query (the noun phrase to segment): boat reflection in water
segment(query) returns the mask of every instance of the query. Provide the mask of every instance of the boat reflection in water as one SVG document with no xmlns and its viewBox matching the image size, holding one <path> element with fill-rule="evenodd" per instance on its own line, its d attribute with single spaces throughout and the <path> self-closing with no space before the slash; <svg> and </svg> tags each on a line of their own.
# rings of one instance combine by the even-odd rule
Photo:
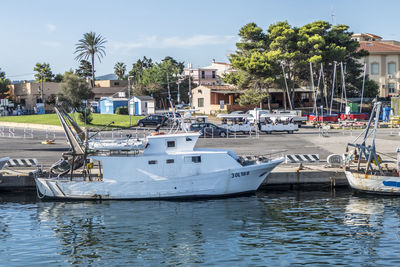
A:
<svg viewBox="0 0 400 267">
<path fill-rule="evenodd" d="M 108 265 L 117 266 L 163 266 L 167 265 L 196 266 L 259 266 L 334 265 L 347 264 L 362 266 L 398 265 L 400 250 L 398 244 L 400 219 L 400 198 L 354 197 L 349 191 L 341 190 L 334 193 L 317 191 L 260 192 L 255 196 L 233 198 L 190 201 L 105 201 L 67 202 L 29 201 L 27 197 L 18 202 L 14 197 L 8 203 L 4 197 L 1 204 L 0 229 L 0 260 L 18 266 L 32 265 L 63 266 L 67 265 L 86 266 Z"/>
</svg>

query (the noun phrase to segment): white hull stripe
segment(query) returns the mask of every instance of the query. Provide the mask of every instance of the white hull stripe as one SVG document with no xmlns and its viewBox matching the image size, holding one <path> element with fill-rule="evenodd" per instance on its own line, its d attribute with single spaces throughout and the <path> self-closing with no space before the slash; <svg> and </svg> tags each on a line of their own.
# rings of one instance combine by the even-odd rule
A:
<svg viewBox="0 0 400 267">
<path fill-rule="evenodd" d="M 307 162 L 318 162 L 320 159 L 318 154 L 293 154 L 291 155 L 286 155 L 285 158 L 285 162 L 288 163 Z"/>
<path fill-rule="evenodd" d="M 11 159 L 7 162 L 7 166 L 10 167 L 29 167 L 38 166 L 38 160 L 35 158 L 25 158 L 23 159 Z"/>
</svg>

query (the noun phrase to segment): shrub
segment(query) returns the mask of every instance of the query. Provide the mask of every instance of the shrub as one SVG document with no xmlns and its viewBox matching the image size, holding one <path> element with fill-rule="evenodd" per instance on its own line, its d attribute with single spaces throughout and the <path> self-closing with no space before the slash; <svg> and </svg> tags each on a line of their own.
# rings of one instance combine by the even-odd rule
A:
<svg viewBox="0 0 400 267">
<path fill-rule="evenodd" d="M 85 120 L 85 111 L 83 110 L 77 113 L 79 113 L 79 119 L 80 121 L 85 123 L 86 124 L 90 124 L 92 122 L 93 118 L 93 116 L 90 108 L 86 108 L 86 123 Z"/>
<path fill-rule="evenodd" d="M 119 107 L 117 108 L 115 113 L 121 115 L 128 115 L 128 107 L 124 106 Z"/>
</svg>

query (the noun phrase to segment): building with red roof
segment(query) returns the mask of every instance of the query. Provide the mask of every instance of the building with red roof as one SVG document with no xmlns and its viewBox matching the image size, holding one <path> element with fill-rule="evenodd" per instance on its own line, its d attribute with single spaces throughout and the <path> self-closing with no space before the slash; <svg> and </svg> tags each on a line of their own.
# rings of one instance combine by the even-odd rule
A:
<svg viewBox="0 0 400 267">
<path fill-rule="evenodd" d="M 361 34 L 354 34 L 352 38 L 360 42 L 360 49 L 363 49 L 369 52 L 370 55 L 361 60 L 367 64 L 367 73 L 371 79 L 378 83 L 380 90 L 380 97 L 398 96 L 400 89 L 400 42 L 393 40 L 383 40 L 383 38 L 377 35 L 369 33 L 365 33 Z"/>
</svg>

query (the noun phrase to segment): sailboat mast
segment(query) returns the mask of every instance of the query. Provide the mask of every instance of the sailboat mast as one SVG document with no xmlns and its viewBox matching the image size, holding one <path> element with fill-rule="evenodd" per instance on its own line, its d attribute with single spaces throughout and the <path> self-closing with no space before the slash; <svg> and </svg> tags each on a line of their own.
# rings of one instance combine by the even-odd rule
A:
<svg viewBox="0 0 400 267">
<path fill-rule="evenodd" d="M 361 94 L 360 109 L 360 113 L 362 113 L 362 109 L 363 99 L 365 84 L 366 72 L 366 62 L 364 62 L 363 75 L 362 90 Z"/>
<path fill-rule="evenodd" d="M 330 111 L 330 115 L 332 114 L 332 110 L 334 94 L 335 85 L 336 77 L 336 67 L 337 63 L 335 60 L 333 63 L 334 70 L 333 71 L 332 87 L 331 96 Z"/>
</svg>

